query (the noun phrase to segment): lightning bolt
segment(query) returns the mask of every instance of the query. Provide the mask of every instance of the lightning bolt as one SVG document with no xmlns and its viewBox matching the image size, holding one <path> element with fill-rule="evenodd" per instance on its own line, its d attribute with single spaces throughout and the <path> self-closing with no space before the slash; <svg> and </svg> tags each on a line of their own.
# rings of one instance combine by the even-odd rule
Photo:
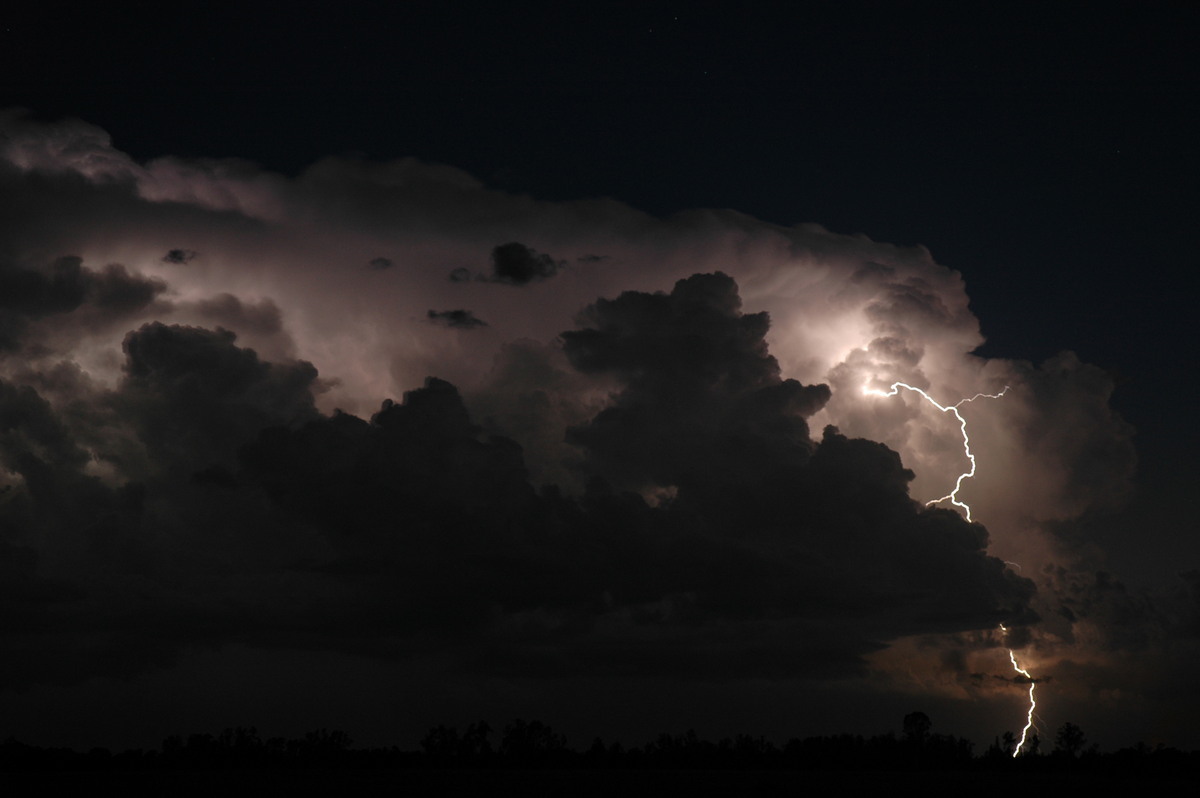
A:
<svg viewBox="0 0 1200 798">
<path fill-rule="evenodd" d="M 999 394 L 987 394 L 979 393 L 969 398 L 964 399 L 953 405 L 945 406 L 935 400 L 923 390 L 902 382 L 894 382 L 888 391 L 863 387 L 864 395 L 887 397 L 895 396 L 903 388 L 918 394 L 943 413 L 950 413 L 959 421 L 965 455 L 970 465 L 969 469 L 958 476 L 953 490 L 947 495 L 927 502 L 925 506 L 931 506 L 948 500 L 954 505 L 962 509 L 968 522 L 973 522 L 970 506 L 958 499 L 958 493 L 964 481 L 974 477 L 976 469 L 976 459 L 970 448 L 966 419 L 960 414 L 958 409 L 961 405 L 983 398 L 997 399 L 1003 396 L 1009 390 L 1007 385 Z"/>
<path fill-rule="evenodd" d="M 1009 385 L 997 394 L 978 393 L 953 405 L 942 405 L 923 390 L 902 382 L 894 382 L 886 392 L 864 386 L 863 393 L 870 396 L 889 397 L 897 395 L 901 388 L 917 393 L 943 413 L 950 413 L 958 420 L 962 436 L 964 453 L 970 464 L 969 469 L 958 476 L 953 490 L 947 495 L 927 502 L 925 506 L 931 506 L 948 500 L 954 505 L 962 509 L 968 522 L 973 522 L 969 505 L 959 500 L 958 493 L 964 481 L 974 477 L 976 469 L 976 458 L 971 450 L 966 420 L 957 410 L 961 405 L 983 398 L 998 399 L 1007 393 Z M 1015 671 L 1029 681 L 1029 705 L 1026 722 L 1019 741 L 1014 750 L 1013 757 L 1017 757 L 1026 743 L 1028 734 L 1034 723 L 1034 713 L 1036 708 L 1035 689 L 1035 681 L 1030 673 L 1018 664 L 1013 649 L 1007 648 L 1011 663 Z M 1007 636 L 1008 629 L 1001 623 L 999 629 Z"/>
<path fill-rule="evenodd" d="M 1034 712 L 1036 708 L 1035 691 L 1036 682 L 1027 670 L 1019 666 L 1012 649 L 1008 648 L 1010 661 L 1015 671 L 1029 679 L 1029 706 L 1026 723 L 1022 731 L 1020 740 L 1014 750 L 1013 759 L 1018 756 L 1026 742 L 1028 734 L 1033 725 Z M 1001 623 L 999 629 L 1007 636 L 1008 629 Z"/>
</svg>

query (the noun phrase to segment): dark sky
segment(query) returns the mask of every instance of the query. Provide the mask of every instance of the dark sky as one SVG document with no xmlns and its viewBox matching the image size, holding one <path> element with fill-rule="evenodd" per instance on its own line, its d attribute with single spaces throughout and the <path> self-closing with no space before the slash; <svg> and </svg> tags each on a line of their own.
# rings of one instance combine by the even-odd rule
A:
<svg viewBox="0 0 1200 798">
<path fill-rule="evenodd" d="M 42 653 L 0 673 L 6 733 L 74 744 L 145 744 L 195 725 L 344 726 L 361 738 L 410 744 L 424 724 L 538 714 L 567 731 L 635 736 L 696 725 L 713 733 L 879 732 L 918 706 L 942 729 L 988 739 L 1016 723 L 1021 690 L 997 664 L 996 623 L 1020 626 L 1027 659 L 1046 672 L 1043 736 L 1072 719 L 1106 746 L 1145 740 L 1200 746 L 1169 694 L 1196 650 L 1200 560 L 1191 513 L 1196 437 L 1192 290 L 1200 128 L 1199 11 L 1191 3 L 914 5 L 833 3 L 397 4 L 384 10 L 346 2 L 288 14 L 253 3 L 125 7 L 45 2 L 14 10 L 0 24 L 0 142 L 5 148 L 0 280 L 0 475 L 6 488 L 0 614 L 11 626 L 5 657 Z M 970 407 L 983 441 L 1008 471 L 981 497 L 975 525 L 907 503 L 944 494 L 939 458 L 961 457 L 954 426 L 916 429 L 929 405 L 850 403 L 865 363 L 876 380 L 911 379 L 966 395 L 1017 384 L 1006 398 Z M 101 717 L 134 698 L 148 710 L 113 727 L 81 721 L 73 738 L 45 717 Z M 852 313 L 864 336 L 860 357 L 841 351 Z"/>
<path fill-rule="evenodd" d="M 1188 262 L 1184 239 L 1195 209 L 1197 67 L 1192 52 L 1197 11 L 1186 3 L 1100 4 L 1084 13 L 1069 5 L 976 4 L 978 9 L 882 8 L 841 3 L 692 4 L 690 9 L 656 2 L 583 8 L 546 5 L 406 3 L 388 11 L 335 3 L 309 14 L 284 15 L 251 4 L 201 5 L 166 17 L 47 3 L 18 11 L 5 22 L 6 102 L 47 117 L 76 116 L 105 128 L 130 155 L 235 156 L 290 174 L 329 154 L 358 153 L 381 159 L 410 155 L 463 168 L 489 185 L 550 200 L 610 196 L 656 215 L 697 207 L 733 208 L 779 225 L 813 221 L 839 232 L 929 247 L 940 262 L 963 271 L 994 353 L 1038 359 L 1067 346 L 1131 377 L 1142 378 L 1143 346 L 1131 346 L 1128 331 L 1161 326 L 1183 315 L 1155 309 L 1180 297 L 1172 282 Z M 1152 286 L 1127 284 L 1131 269 L 1163 276 Z"/>
</svg>

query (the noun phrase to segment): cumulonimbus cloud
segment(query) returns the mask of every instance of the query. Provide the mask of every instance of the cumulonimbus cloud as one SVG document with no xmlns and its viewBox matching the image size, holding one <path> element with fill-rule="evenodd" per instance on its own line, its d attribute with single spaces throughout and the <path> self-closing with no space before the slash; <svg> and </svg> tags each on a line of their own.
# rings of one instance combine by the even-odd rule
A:
<svg viewBox="0 0 1200 798">
<path fill-rule="evenodd" d="M 757 675 L 853 671 L 885 643 L 916 634 L 980 634 L 1000 623 L 1058 617 L 1034 636 L 1049 662 L 1074 643 L 1062 607 L 1080 619 L 1092 610 L 1073 580 L 1038 576 L 1047 568 L 1091 568 L 1053 529 L 1127 491 L 1134 462 L 1132 431 L 1110 408 L 1111 379 L 1067 352 L 1040 365 L 974 356 L 982 340 L 961 276 L 918 247 L 899 247 L 805 225 L 780 228 L 731 211 L 691 211 L 660 220 L 608 199 L 551 203 L 491 190 L 459 170 L 409 159 L 386 163 L 331 158 L 291 178 L 239 161 L 131 160 L 96 127 L 74 120 L 47 125 L 7 112 L 0 156 L 0 504 L 11 561 L 4 594 L 43 607 L 29 617 L 50 650 L 68 651 L 88 618 L 94 644 L 118 649 L 135 617 L 128 590 L 151 591 L 169 650 L 189 636 L 270 642 L 286 627 L 291 644 L 333 645 L 334 629 L 356 628 L 359 640 L 473 634 L 489 648 L 472 665 L 577 673 L 665 661 L 667 647 L 694 652 L 697 672 Z M 981 468 L 963 492 L 988 530 L 946 509 L 925 509 L 965 468 L 957 426 L 913 395 L 883 399 L 863 392 L 901 379 L 946 402 L 1010 386 L 1003 399 L 965 409 Z M 731 633 L 779 655 L 755 660 L 718 654 Z M 489 279 L 446 279 L 492 257 Z M 972 656 L 993 657 L 999 642 L 978 636 Z M 163 586 L 168 577 L 191 587 L 187 598 Z"/>
</svg>

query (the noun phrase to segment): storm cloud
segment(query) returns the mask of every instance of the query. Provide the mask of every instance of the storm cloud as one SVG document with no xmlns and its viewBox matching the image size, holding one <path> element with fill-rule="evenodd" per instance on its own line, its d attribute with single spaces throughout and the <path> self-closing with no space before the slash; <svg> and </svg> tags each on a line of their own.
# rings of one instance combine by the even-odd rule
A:
<svg viewBox="0 0 1200 798">
<path fill-rule="evenodd" d="M 291 178 L 239 161 L 162 158 L 141 164 L 113 147 L 102 129 L 75 120 L 45 125 L 11 113 L 4 116 L 0 281 L 0 618 L 20 618 L 22 632 L 2 640 L 11 683 L 40 684 L 168 670 L 199 647 L 319 651 L 396 663 L 429 662 L 470 679 L 653 677 L 888 682 L 913 691 L 1007 701 L 1021 690 L 1005 679 L 970 679 L 971 672 L 1011 676 L 997 625 L 1020 628 L 1038 667 L 1083 662 L 1103 673 L 1116 649 L 1153 650 L 1173 625 L 1147 639 L 1087 639 L 1088 618 L 1158 612 L 1112 580 L 1063 530 L 1128 493 L 1135 461 L 1131 429 L 1110 406 L 1112 378 L 1067 352 L 1039 364 L 973 355 L 983 340 L 961 277 L 920 247 L 899 247 L 808 225 L 780 228 L 731 211 L 692 210 L 663 220 L 609 200 L 548 203 L 489 189 L 459 169 L 409 159 L 384 163 L 330 157 Z M 918 397 L 867 395 L 900 379 L 946 402 L 1010 387 L 1004 398 L 963 406 L 981 466 L 962 491 L 986 526 L 926 501 L 943 495 L 965 467 L 959 427 Z M 928 647 L 946 653 L 912 685 L 913 661 Z M 478 280 L 464 266 L 491 258 L 491 271 Z"/>
<path fill-rule="evenodd" d="M 516 286 L 520 286 L 554 277 L 565 264 L 518 242 L 511 242 L 494 247 L 491 254 L 491 280 Z"/>
<path fill-rule="evenodd" d="M 488 326 L 486 322 L 476 317 L 471 311 L 462 309 L 439 311 L 430 309 L 426 314 L 430 322 L 451 328 L 462 329 L 471 329 Z"/>
</svg>

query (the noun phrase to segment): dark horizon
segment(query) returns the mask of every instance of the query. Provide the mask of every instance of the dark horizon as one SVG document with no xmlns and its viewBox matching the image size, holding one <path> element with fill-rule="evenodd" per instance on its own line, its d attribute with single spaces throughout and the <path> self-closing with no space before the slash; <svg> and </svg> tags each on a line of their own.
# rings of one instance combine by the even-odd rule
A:
<svg viewBox="0 0 1200 798">
<path fill-rule="evenodd" d="M 904 715 L 894 729 L 869 734 L 845 732 L 777 740 L 745 731 L 713 740 L 693 731 L 660 731 L 643 740 L 625 740 L 594 735 L 575 742 L 540 720 L 517 718 L 495 727 L 484 719 L 460 727 L 438 724 L 426 730 L 417 742 L 362 745 L 346 729 L 321 727 L 295 737 L 260 734 L 257 726 L 226 726 L 220 731 L 165 734 L 158 745 L 114 750 L 101 746 L 66 747 L 36 746 L 12 735 L 0 744 L 0 767 L 7 771 L 43 768 L 56 756 L 74 769 L 211 768 L 280 767 L 285 765 L 456 768 L 511 767 L 744 769 L 748 768 L 855 769 L 999 769 L 1095 771 L 1126 767 L 1132 757 L 1149 765 L 1153 755 L 1167 765 L 1167 772 L 1183 773 L 1186 753 L 1194 760 L 1200 753 L 1140 742 L 1119 749 L 1105 750 L 1088 738 L 1086 731 L 1068 720 L 1044 740 L 1034 733 L 1023 750 L 1019 735 L 1009 731 L 996 734 L 986 747 L 935 726 L 930 716 L 916 709 Z"/>
</svg>

